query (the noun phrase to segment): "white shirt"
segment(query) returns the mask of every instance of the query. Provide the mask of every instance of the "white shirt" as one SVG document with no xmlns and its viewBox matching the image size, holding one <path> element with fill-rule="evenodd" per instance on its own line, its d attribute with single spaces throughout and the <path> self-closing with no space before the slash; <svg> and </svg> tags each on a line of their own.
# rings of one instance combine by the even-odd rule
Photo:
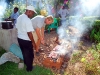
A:
<svg viewBox="0 0 100 75">
<path fill-rule="evenodd" d="M 28 36 L 27 32 L 31 32 L 34 31 L 31 20 L 32 19 L 28 18 L 29 17 L 25 14 L 21 14 L 23 15 L 20 15 L 17 19 L 16 27 L 18 31 L 18 38 L 25 40 L 27 40 L 31 41 Z"/>
<path fill-rule="evenodd" d="M 45 17 L 41 15 L 37 15 L 39 16 L 35 16 L 35 17 L 31 19 L 32 23 L 34 29 L 39 28 L 45 27 L 46 24 L 44 23 L 45 19 Z"/>
<path fill-rule="evenodd" d="M 15 19 L 14 24 L 15 26 L 16 20 L 19 16 L 19 13 L 18 12 L 14 13 L 14 11 L 11 15 L 11 19 Z"/>
<path fill-rule="evenodd" d="M 61 16 L 61 20 L 65 20 L 67 15 L 69 14 L 68 10 L 66 9 L 60 9 L 58 12 L 58 14 L 62 15 Z"/>
</svg>

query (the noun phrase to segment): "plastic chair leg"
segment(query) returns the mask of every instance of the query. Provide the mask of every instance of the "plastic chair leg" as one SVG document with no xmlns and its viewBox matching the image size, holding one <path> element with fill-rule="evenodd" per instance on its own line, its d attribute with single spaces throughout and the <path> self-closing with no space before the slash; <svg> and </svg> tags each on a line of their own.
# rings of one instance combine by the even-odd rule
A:
<svg viewBox="0 0 100 75">
<path fill-rule="evenodd" d="M 50 33 L 50 28 L 48 28 L 48 33 Z"/>
</svg>

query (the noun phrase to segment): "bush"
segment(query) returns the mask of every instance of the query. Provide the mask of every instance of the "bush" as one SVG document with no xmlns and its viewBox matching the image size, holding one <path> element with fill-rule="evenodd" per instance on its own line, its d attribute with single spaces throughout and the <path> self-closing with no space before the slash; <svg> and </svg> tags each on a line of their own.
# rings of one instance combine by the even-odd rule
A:
<svg viewBox="0 0 100 75">
<path fill-rule="evenodd" d="M 99 48 L 100 44 L 100 43 L 96 45 L 96 49 L 93 47 L 86 51 L 86 54 L 83 55 L 83 58 L 86 60 L 82 61 L 81 59 L 81 61 L 85 66 L 85 70 L 87 74 L 89 71 L 93 73 L 93 75 L 99 75 L 100 73 L 100 66 L 99 61 L 100 63 L 100 56 L 99 51 L 100 53 L 100 46 Z"/>
<path fill-rule="evenodd" d="M 91 45 L 93 46 L 85 51 L 78 51 L 74 52 L 72 57 L 68 63 L 68 66 L 66 70 L 64 75 L 100 75 L 100 43 L 96 44 L 98 45 Z"/>
<path fill-rule="evenodd" d="M 94 42 L 98 43 L 99 41 L 100 43 L 100 36 L 99 38 L 100 34 L 100 19 L 99 21 L 100 17 L 98 16 L 94 16 L 80 17 L 80 18 L 76 16 L 71 16 L 69 17 L 70 23 L 72 21 L 73 23 L 73 19 L 75 21 L 79 21 L 84 25 L 86 25 L 84 26 L 88 29 L 86 29 L 91 41 Z"/>
<path fill-rule="evenodd" d="M 95 20 L 94 24 L 93 22 L 93 27 L 91 31 L 90 36 L 91 41 L 96 42 L 96 43 L 100 42 L 100 36 L 99 38 L 100 34 L 100 20 Z"/>
<path fill-rule="evenodd" d="M 6 9 L 4 14 L 2 18 L 5 18 L 3 19 L 10 17 L 10 16 L 13 11 L 14 7 L 18 7 L 19 8 L 19 12 L 18 10 L 19 14 L 21 14 L 25 12 L 26 4 L 24 3 L 20 0 L 19 2 L 17 1 L 12 2 L 14 3 L 9 3 L 11 4 L 7 6 L 7 9 Z M 38 7 L 36 10 L 37 12 L 38 13 L 33 16 L 33 17 L 37 15 L 41 15 L 40 14 L 40 10 L 42 10 Z"/>
<path fill-rule="evenodd" d="M 25 10 L 26 5 L 21 2 L 22 1 L 16 2 L 14 1 L 13 5 L 11 2 L 10 5 L 7 6 L 7 9 L 6 9 L 4 14 L 2 18 L 6 18 L 10 17 L 10 16 L 13 11 L 14 7 L 18 7 L 19 8 L 19 12 L 18 10 L 19 14 L 22 14 Z"/>
</svg>

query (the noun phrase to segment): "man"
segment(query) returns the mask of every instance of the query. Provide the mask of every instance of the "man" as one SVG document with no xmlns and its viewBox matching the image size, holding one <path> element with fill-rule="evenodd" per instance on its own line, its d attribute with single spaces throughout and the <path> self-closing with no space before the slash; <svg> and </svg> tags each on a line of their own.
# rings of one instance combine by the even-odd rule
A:
<svg viewBox="0 0 100 75">
<path fill-rule="evenodd" d="M 53 21 L 53 17 L 51 15 L 46 17 L 42 16 L 43 15 L 39 15 L 31 19 L 33 27 L 34 27 L 35 31 L 34 33 L 33 31 L 33 36 L 35 37 L 36 47 L 36 55 L 39 55 L 39 48 L 40 44 L 44 44 L 44 32 L 45 26 L 51 24 Z"/>
<path fill-rule="evenodd" d="M 19 11 L 18 7 L 15 7 L 13 11 L 13 12 L 9 18 L 5 19 L 5 20 L 12 21 L 15 27 L 16 21 L 19 16 L 18 9 Z"/>
<path fill-rule="evenodd" d="M 32 71 L 33 67 L 32 67 L 34 56 L 34 52 L 33 48 L 34 46 L 34 50 L 36 46 L 33 38 L 32 33 L 34 31 L 30 17 L 31 18 L 32 17 L 35 12 L 36 14 L 36 12 L 33 6 L 27 6 L 26 11 L 24 14 L 20 15 L 17 19 L 16 27 L 18 32 L 18 42 L 22 52 L 24 60 L 24 64 L 26 65 L 26 70 L 28 71 Z"/>
<path fill-rule="evenodd" d="M 69 12 L 64 5 L 58 12 L 58 14 L 61 20 L 61 25 L 65 25 L 66 23 L 67 18 L 66 20 L 66 18 L 69 13 Z"/>
</svg>

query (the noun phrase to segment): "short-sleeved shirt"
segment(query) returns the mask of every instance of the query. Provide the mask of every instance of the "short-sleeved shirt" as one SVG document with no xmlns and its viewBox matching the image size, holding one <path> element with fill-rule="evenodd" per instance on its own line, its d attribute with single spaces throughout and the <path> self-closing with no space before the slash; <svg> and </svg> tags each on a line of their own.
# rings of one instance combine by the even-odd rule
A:
<svg viewBox="0 0 100 75">
<path fill-rule="evenodd" d="M 68 10 L 66 9 L 60 9 L 58 12 L 58 14 L 62 15 L 61 16 L 61 20 L 65 20 L 67 15 L 69 14 Z"/>
<path fill-rule="evenodd" d="M 14 24 L 15 26 L 16 20 L 19 16 L 19 13 L 17 11 L 16 13 L 12 13 L 11 15 L 11 19 L 15 19 Z"/>
<path fill-rule="evenodd" d="M 35 16 L 35 17 L 31 19 L 32 23 L 34 29 L 39 28 L 45 27 L 46 23 L 45 25 L 45 17 L 41 15 L 37 15 L 39 16 Z"/>
<path fill-rule="evenodd" d="M 31 41 L 28 36 L 27 32 L 31 32 L 34 31 L 31 20 L 32 19 L 28 18 L 29 17 L 25 14 L 21 14 L 23 15 L 20 15 L 17 19 L 16 27 L 18 32 L 18 38 L 25 40 L 27 40 Z"/>
</svg>

